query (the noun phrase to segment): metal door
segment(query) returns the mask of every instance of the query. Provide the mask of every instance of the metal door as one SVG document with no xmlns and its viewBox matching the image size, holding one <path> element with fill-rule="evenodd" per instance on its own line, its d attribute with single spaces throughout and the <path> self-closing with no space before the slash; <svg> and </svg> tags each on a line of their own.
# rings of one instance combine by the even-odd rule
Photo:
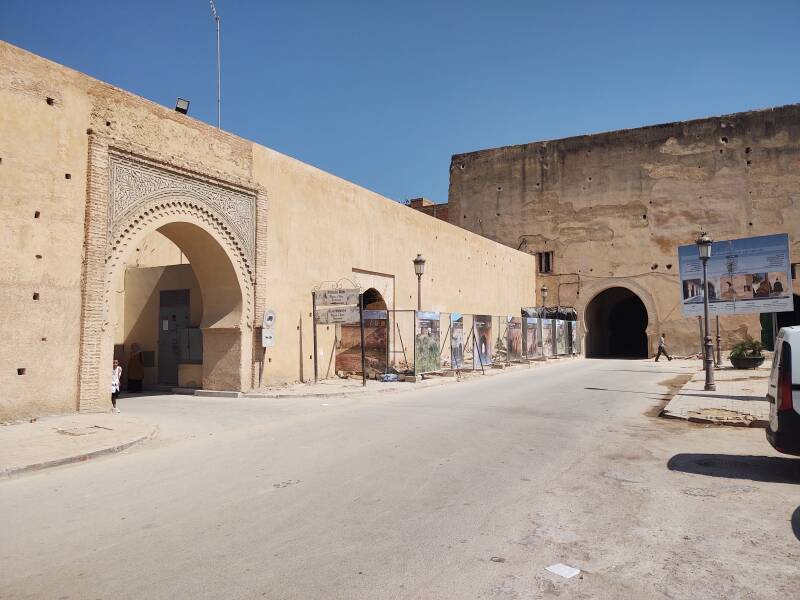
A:
<svg viewBox="0 0 800 600">
<path fill-rule="evenodd" d="M 158 383 L 165 385 L 178 385 L 178 366 L 181 359 L 180 341 L 185 335 L 190 323 L 190 292 L 187 288 L 180 290 L 168 290 L 160 292 L 158 360 Z"/>
</svg>

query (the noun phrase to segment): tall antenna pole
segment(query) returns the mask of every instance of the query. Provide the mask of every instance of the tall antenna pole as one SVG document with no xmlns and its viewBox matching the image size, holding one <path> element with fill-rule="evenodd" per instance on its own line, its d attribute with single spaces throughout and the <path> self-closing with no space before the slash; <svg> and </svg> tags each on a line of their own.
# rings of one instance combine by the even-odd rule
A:
<svg viewBox="0 0 800 600">
<path fill-rule="evenodd" d="M 213 0 L 209 0 L 213 17 L 216 23 L 217 49 L 217 99 L 218 111 L 217 109 L 218 117 L 218 129 L 221 129 L 221 77 L 220 72 L 221 72 L 220 49 L 220 18 L 218 14 Z"/>
</svg>

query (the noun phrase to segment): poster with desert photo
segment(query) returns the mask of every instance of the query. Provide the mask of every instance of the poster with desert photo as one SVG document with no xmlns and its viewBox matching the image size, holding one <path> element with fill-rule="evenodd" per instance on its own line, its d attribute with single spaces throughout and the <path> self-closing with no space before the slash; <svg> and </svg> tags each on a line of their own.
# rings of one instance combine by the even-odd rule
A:
<svg viewBox="0 0 800 600">
<path fill-rule="evenodd" d="M 520 361 L 522 358 L 522 347 L 523 343 L 522 336 L 522 319 L 519 317 L 508 317 L 507 347 L 508 351 L 508 361 Z"/>
<path fill-rule="evenodd" d="M 493 346 L 492 329 L 492 317 L 489 315 L 475 315 L 473 319 L 473 332 L 475 349 L 473 354 L 474 368 L 479 369 L 483 366 L 491 365 L 492 359 L 492 350 Z"/>
<path fill-rule="evenodd" d="M 525 347 L 525 356 L 529 359 L 542 357 L 542 352 L 540 334 L 540 325 L 538 317 L 531 317 L 525 316 L 524 321 L 525 325 L 524 329 Z"/>
</svg>

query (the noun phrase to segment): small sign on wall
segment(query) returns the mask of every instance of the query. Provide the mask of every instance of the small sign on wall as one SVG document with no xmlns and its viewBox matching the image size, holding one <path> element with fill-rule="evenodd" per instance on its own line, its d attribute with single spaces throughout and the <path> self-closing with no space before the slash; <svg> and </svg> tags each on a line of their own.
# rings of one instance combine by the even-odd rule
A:
<svg viewBox="0 0 800 600">
<path fill-rule="evenodd" d="M 268 310 L 263 314 L 262 327 L 262 348 L 269 348 L 274 346 L 275 336 L 276 313 L 272 310 Z"/>
</svg>

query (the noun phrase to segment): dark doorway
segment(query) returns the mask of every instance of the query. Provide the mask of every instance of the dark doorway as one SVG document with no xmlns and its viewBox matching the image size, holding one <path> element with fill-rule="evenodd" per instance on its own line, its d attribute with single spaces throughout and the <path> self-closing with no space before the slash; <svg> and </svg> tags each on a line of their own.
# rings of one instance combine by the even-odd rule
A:
<svg viewBox="0 0 800 600">
<path fill-rule="evenodd" d="M 158 383 L 168 385 L 178 385 L 178 367 L 181 361 L 181 341 L 185 336 L 190 324 L 190 290 L 186 289 L 179 290 L 168 290 L 160 292 L 158 355 Z"/>
<path fill-rule="evenodd" d="M 648 324 L 647 311 L 641 299 L 627 288 L 613 287 L 598 294 L 587 306 L 586 313 L 588 336 L 586 351 L 587 357 L 647 358 L 648 354 L 646 328 Z"/>
</svg>

